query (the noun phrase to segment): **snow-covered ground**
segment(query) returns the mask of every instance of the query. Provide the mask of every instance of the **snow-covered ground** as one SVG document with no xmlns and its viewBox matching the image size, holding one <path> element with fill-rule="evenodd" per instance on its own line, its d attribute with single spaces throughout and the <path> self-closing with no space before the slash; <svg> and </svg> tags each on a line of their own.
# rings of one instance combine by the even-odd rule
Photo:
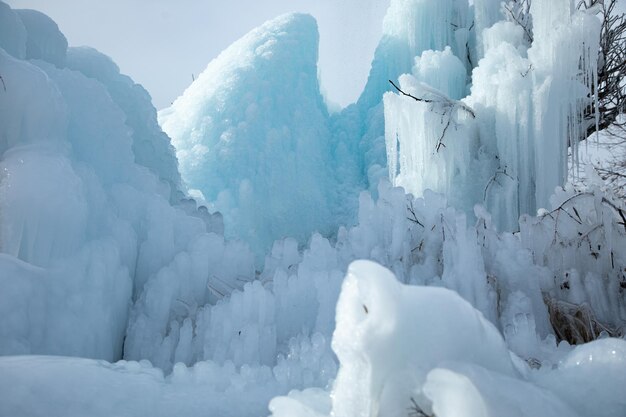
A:
<svg viewBox="0 0 626 417">
<path fill-rule="evenodd" d="M 564 185 L 568 175 L 567 143 L 573 143 L 580 131 L 574 122 L 584 107 L 596 73 L 592 46 L 600 28 L 596 16 L 575 11 L 568 0 L 533 0 L 535 40 L 531 45 L 520 27 L 504 20 L 499 1 L 493 0 L 393 0 L 388 13 L 367 86 L 357 103 L 331 115 L 324 103 L 317 78 L 317 27 L 310 15 L 286 14 L 262 25 L 224 51 L 169 109 L 157 114 L 146 91 L 123 74 L 109 58 L 91 48 L 70 48 L 55 22 L 35 11 L 15 11 L 0 1 L 0 355 L 0 416 L 331 416 L 543 416 L 626 416 L 626 229 L 623 203 L 592 171 L 575 185 Z"/>
</svg>

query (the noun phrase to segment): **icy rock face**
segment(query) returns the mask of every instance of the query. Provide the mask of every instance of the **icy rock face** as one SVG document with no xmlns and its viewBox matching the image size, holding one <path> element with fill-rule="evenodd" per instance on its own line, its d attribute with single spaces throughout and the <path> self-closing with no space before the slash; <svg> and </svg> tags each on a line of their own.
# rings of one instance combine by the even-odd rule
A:
<svg viewBox="0 0 626 417">
<path fill-rule="evenodd" d="M 191 189 L 199 190 L 207 201 L 224 215 L 227 236 L 240 236 L 250 243 L 255 250 L 269 248 L 274 239 L 290 236 L 303 240 L 313 231 L 330 232 L 331 214 L 337 200 L 330 142 L 327 113 L 319 88 L 317 76 L 318 42 L 317 26 L 313 18 L 306 15 L 291 14 L 282 16 L 259 27 L 231 46 L 212 62 L 171 108 L 161 111 L 159 117 L 161 126 L 173 138 L 184 180 Z"/>
<path fill-rule="evenodd" d="M 571 143 L 574 149 L 586 128 L 578 122 L 586 105 L 592 104 L 588 97 L 596 78 L 596 47 L 599 37 L 599 22 L 597 18 L 574 10 L 570 2 L 535 1 L 531 9 L 535 31 L 533 46 L 528 50 L 522 28 L 510 22 L 498 22 L 488 28 L 481 28 L 479 43 L 482 58 L 472 73 L 471 94 L 460 102 L 454 101 L 455 95 L 444 87 L 441 95 L 435 98 L 418 83 L 425 82 L 438 89 L 460 76 L 448 65 L 441 65 L 434 78 L 426 81 L 421 75 L 426 56 L 432 56 L 432 52 L 424 52 L 412 74 L 400 77 L 400 86 L 417 97 L 427 99 L 417 102 L 405 96 L 388 94 L 385 99 L 386 138 L 389 174 L 394 183 L 403 186 L 410 192 L 420 196 L 427 187 L 447 195 L 453 205 L 470 213 L 475 203 L 483 203 L 493 215 L 496 223 L 501 229 L 514 230 L 520 215 L 548 206 L 550 196 L 556 187 L 564 184 L 567 178 L 567 146 Z M 475 6 L 476 21 L 492 22 L 497 16 L 495 5 L 479 2 Z M 460 51 L 462 57 L 471 50 Z"/>
<path fill-rule="evenodd" d="M 16 12 L 25 26 L 27 35 L 25 59 L 40 59 L 52 63 L 58 67 L 64 67 L 68 45 L 67 39 L 63 35 L 54 21 L 44 14 L 35 10 L 17 10 Z"/>
</svg>

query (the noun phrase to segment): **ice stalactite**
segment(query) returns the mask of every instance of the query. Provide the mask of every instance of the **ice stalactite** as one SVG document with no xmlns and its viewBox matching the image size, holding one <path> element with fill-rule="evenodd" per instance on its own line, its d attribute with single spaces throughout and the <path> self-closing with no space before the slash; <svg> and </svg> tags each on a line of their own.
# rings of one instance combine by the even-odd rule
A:
<svg viewBox="0 0 626 417">
<path fill-rule="evenodd" d="M 533 69 L 534 91 L 533 89 L 535 160 L 535 204 L 537 208 L 547 206 L 556 186 L 563 185 L 567 178 L 567 149 L 571 146 L 573 154 L 577 156 L 577 147 L 580 140 L 585 138 L 586 128 L 583 115 L 585 106 L 594 105 L 589 95 L 597 81 L 597 66 L 600 23 L 596 17 L 574 10 L 572 2 L 568 0 L 548 1 L 533 1 L 531 8 L 533 18 L 534 42 L 528 53 Z"/>
<path fill-rule="evenodd" d="M 503 19 L 502 10 L 502 0 L 474 0 L 473 9 L 474 18 L 472 31 L 475 38 L 475 49 L 469 52 L 475 59 L 474 64 L 477 65 L 479 60 L 483 58 L 487 48 L 484 41 L 484 30 L 489 28 L 496 23 Z"/>
<path fill-rule="evenodd" d="M 534 213 L 539 207 L 546 207 L 555 188 L 566 181 L 568 147 L 575 149 L 587 128 L 582 124 L 584 107 L 592 104 L 591 92 L 597 76 L 597 49 L 600 25 L 595 17 L 574 10 L 568 0 L 554 2 L 539 0 L 534 2 L 531 10 L 535 27 L 534 44 L 528 49 L 523 29 L 515 24 L 501 21 L 482 31 L 479 38 L 484 57 L 473 71 L 471 94 L 462 101 L 475 110 L 476 117 L 455 120 L 454 128 L 442 133 L 448 119 L 437 107 L 389 94 L 386 98 L 386 138 L 391 180 L 418 195 L 427 187 L 445 193 L 456 206 L 470 211 L 475 203 L 483 203 L 494 215 L 496 223 L 503 229 L 515 229 L 520 213 Z M 419 71 L 425 56 L 433 52 L 424 52 L 411 76 L 402 76 L 400 83 L 415 92 L 414 86 L 419 81 L 425 81 L 438 87 L 452 77 L 458 77 L 449 65 L 441 65 L 435 80 L 419 80 Z M 433 143 L 445 142 L 447 156 L 432 151 Z M 478 4 L 476 14 L 484 7 Z"/>
<path fill-rule="evenodd" d="M 470 23 L 467 3 L 461 0 L 393 0 L 383 22 L 383 36 L 376 51 L 367 85 L 359 100 L 359 105 L 371 107 L 379 103 L 384 92 L 390 89 L 387 80 L 391 79 L 395 80 L 399 75 L 410 72 L 414 64 L 415 57 L 428 50 L 442 50 L 447 46 L 451 47 L 456 56 L 460 57 L 469 72 L 471 68 L 467 66 L 465 50 L 468 37 Z"/>
</svg>

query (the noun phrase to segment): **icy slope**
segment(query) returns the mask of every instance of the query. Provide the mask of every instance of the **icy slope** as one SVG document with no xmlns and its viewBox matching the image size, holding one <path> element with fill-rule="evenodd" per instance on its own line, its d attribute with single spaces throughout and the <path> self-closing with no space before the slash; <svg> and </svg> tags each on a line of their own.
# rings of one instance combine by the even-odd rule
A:
<svg viewBox="0 0 626 417">
<path fill-rule="evenodd" d="M 339 198 L 336 193 L 335 161 L 332 155 L 327 111 L 319 90 L 317 75 L 318 37 L 316 21 L 310 16 L 294 14 L 279 17 L 252 31 L 217 57 L 175 103 L 159 115 L 161 126 L 172 138 L 177 150 L 182 176 L 191 189 L 199 191 L 212 206 L 224 214 L 227 236 L 244 237 L 260 254 L 270 247 L 273 240 L 289 236 L 304 240 L 312 231 L 331 232 L 331 214 Z"/>
</svg>

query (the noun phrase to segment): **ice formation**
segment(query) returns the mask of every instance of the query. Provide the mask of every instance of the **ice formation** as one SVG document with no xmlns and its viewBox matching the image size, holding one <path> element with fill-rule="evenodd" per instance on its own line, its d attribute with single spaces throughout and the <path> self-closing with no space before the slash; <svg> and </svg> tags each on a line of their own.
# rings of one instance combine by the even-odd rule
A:
<svg viewBox="0 0 626 417">
<path fill-rule="evenodd" d="M 389 174 L 394 182 L 419 196 L 426 188 L 447 194 L 455 206 L 470 212 L 475 203 L 484 203 L 502 229 L 515 230 L 519 216 L 547 206 L 554 189 L 567 180 L 567 149 L 570 143 L 575 148 L 585 128 L 579 122 L 584 107 L 593 104 L 588 97 L 596 76 L 596 45 L 599 38 L 599 21 L 593 16 L 573 10 L 572 2 L 566 1 L 534 1 L 530 11 L 533 16 L 534 42 L 527 46 L 523 29 L 514 23 L 501 21 L 484 27 L 479 34 L 479 55 L 484 56 L 473 70 L 471 93 L 461 104 L 451 106 L 448 99 L 460 99 L 453 92 L 439 86 L 459 77 L 454 66 L 442 65 L 437 72 L 438 81 L 426 80 L 427 85 L 440 89 L 441 95 L 431 102 L 416 102 L 405 96 L 388 94 L 385 99 L 386 133 Z M 418 58 L 411 74 L 400 78 L 400 87 L 418 97 L 431 97 L 419 83 L 423 82 L 424 61 L 434 53 L 429 51 Z M 486 21 L 493 23 L 499 8 L 479 1 L 475 6 L 477 31 Z M 462 58 L 473 51 L 467 43 L 468 49 L 456 53 Z M 465 104 L 474 110 L 469 118 Z"/>
<path fill-rule="evenodd" d="M 328 114 L 320 92 L 317 75 L 318 41 L 317 24 L 308 15 L 285 15 L 263 25 L 232 45 L 210 64 L 198 78 L 172 106 L 160 113 L 160 123 L 176 145 L 182 176 L 190 188 L 198 190 L 210 205 L 224 214 L 227 235 L 243 238 L 262 254 L 274 240 L 290 236 L 303 240 L 314 230 L 330 234 L 331 214 L 339 197 L 335 196 L 338 180 L 333 169 Z"/>
<path fill-rule="evenodd" d="M 178 177 L 174 155 L 170 153 L 163 158 L 158 155 L 160 141 L 167 140 L 156 123 L 156 113 L 148 98 L 124 110 L 118 106 L 104 85 L 82 72 L 60 67 L 67 54 L 57 48 L 64 39 L 51 21 L 34 12 L 17 13 L 3 8 L 3 19 L 21 20 L 21 14 L 31 17 L 27 33 L 42 45 L 55 45 L 42 49 L 36 60 L 20 60 L 0 50 L 0 72 L 4 86 L 0 99 L 0 170 L 0 234 L 2 291 L 0 306 L 5 317 L 0 324 L 0 351 L 5 354 L 30 353 L 63 354 L 115 360 L 121 358 L 131 301 L 146 281 L 188 245 L 190 238 L 205 231 L 212 218 L 192 212 L 192 216 L 168 203 Z M 146 92 L 115 71 L 115 66 L 103 67 L 100 63 L 95 66 L 103 71 L 111 67 L 110 79 L 118 97 L 133 97 L 133 90 Z M 148 140 L 161 172 L 152 172 L 139 164 L 133 143 Z M 77 66 L 89 59 L 88 54 L 80 58 L 70 52 L 70 61 Z M 16 24 L 15 39 L 27 42 Z"/>
<path fill-rule="evenodd" d="M 67 40 L 54 21 L 44 14 L 35 10 L 18 10 L 17 13 L 26 30 L 26 42 L 25 59 L 40 59 L 51 63 L 59 67 L 65 66 L 66 53 L 68 46 Z"/>
<path fill-rule="evenodd" d="M 535 44 L 529 44 L 522 29 L 503 19 L 498 1 L 475 0 L 472 8 L 460 0 L 393 0 L 385 24 L 385 34 L 376 53 L 369 83 L 358 103 L 330 116 L 319 92 L 317 77 L 317 29 L 311 16 L 284 15 L 251 32 L 222 54 L 160 119 L 178 147 L 182 177 L 169 138 L 160 128 L 147 91 L 122 74 L 109 58 L 90 48 L 69 48 L 54 22 L 34 11 L 14 11 L 0 1 L 0 355 L 0 415 L 59 416 L 155 415 L 286 416 L 485 416 L 625 416 L 626 342 L 621 337 L 626 321 L 626 234 L 622 206 L 590 172 L 585 189 L 563 186 L 565 174 L 561 151 L 577 134 L 571 123 L 594 76 L 590 51 L 578 47 L 598 35 L 595 17 L 573 13 L 568 1 L 533 1 Z M 183 195 L 184 182 L 202 192 L 212 210 Z M 394 92 L 383 96 L 397 78 L 401 89 L 428 104 Z M 579 62 L 585 63 L 585 79 L 574 77 Z"/>
</svg>

